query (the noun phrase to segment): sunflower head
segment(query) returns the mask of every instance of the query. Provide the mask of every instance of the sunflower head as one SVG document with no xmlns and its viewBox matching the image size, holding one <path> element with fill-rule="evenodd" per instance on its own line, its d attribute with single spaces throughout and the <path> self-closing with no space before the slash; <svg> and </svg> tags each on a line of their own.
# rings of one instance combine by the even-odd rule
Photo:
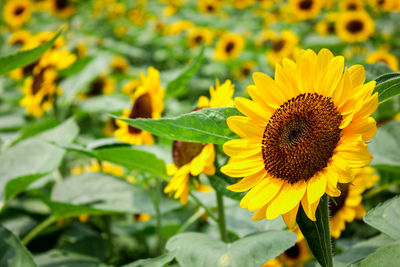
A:
<svg viewBox="0 0 400 267">
<path fill-rule="evenodd" d="M 210 86 L 209 90 L 210 94 L 210 99 L 205 96 L 202 96 L 199 98 L 197 108 L 199 109 L 203 108 L 226 107 L 233 107 L 233 102 L 232 98 L 234 93 L 234 84 L 229 80 L 227 80 L 222 84 L 221 85 L 218 79 L 216 81 L 216 85 L 215 89 L 214 86 Z"/>
<path fill-rule="evenodd" d="M 236 33 L 224 33 L 220 38 L 217 43 L 216 45 L 215 56 L 217 60 L 222 61 L 226 61 L 228 60 L 237 58 L 242 51 L 244 47 L 244 41 L 242 36 Z"/>
<path fill-rule="evenodd" d="M 289 30 L 284 30 L 281 34 L 277 34 L 271 35 L 270 48 L 267 54 L 267 59 L 271 66 L 275 67 L 276 64 L 281 62 L 283 58 L 292 58 L 296 52 L 299 39 L 297 35 L 293 32 Z"/>
<path fill-rule="evenodd" d="M 364 7 L 364 1 L 362 0 L 343 0 L 339 2 L 339 9 L 342 11 L 362 11 Z"/>
<path fill-rule="evenodd" d="M 194 48 L 192 47 L 197 47 L 204 43 L 207 46 L 211 44 L 213 40 L 213 33 L 210 29 L 203 27 L 195 27 L 197 28 L 190 29 L 188 33 L 187 42 L 189 47 Z"/>
<path fill-rule="evenodd" d="M 351 43 L 358 42 L 363 42 L 367 40 L 374 32 L 375 28 L 374 22 L 370 16 L 364 11 L 350 11 L 348 12 L 343 12 L 339 17 L 336 24 L 336 33 L 343 41 Z"/>
<path fill-rule="evenodd" d="M 320 13 L 322 6 L 322 0 L 290 0 L 291 13 L 295 15 L 297 19 L 301 20 L 305 20 L 314 18 Z"/>
<path fill-rule="evenodd" d="M 368 165 L 372 158 L 371 154 L 367 151 L 365 142 L 374 136 L 376 129 L 376 122 L 370 115 L 377 107 L 378 101 L 377 94 L 371 95 L 376 82 L 365 83 L 365 70 L 360 64 L 345 70 L 343 57 L 334 57 L 330 51 L 322 49 L 317 56 L 312 50 L 300 51 L 295 62 L 288 59 L 283 60 L 282 65 L 278 64 L 275 71 L 275 80 L 262 73 L 253 74 L 255 85 L 248 86 L 248 92 L 252 99 L 236 98 L 235 105 L 245 116 L 233 116 L 228 118 L 227 125 L 242 138 L 224 143 L 224 151 L 231 157 L 227 165 L 223 166 L 221 171 L 233 177 L 244 177 L 241 181 L 227 188 L 239 192 L 249 191 L 241 201 L 241 207 L 254 211 L 258 210 L 252 219 L 274 219 L 281 214 L 289 226 L 293 226 L 300 203 L 309 218 L 315 221 L 315 211 L 324 192 L 335 197 L 341 194 L 336 184 L 350 182 L 354 176 L 352 169 Z"/>
<path fill-rule="evenodd" d="M 368 55 L 366 59 L 366 63 L 371 64 L 378 62 L 382 62 L 386 64 L 394 71 L 399 71 L 399 63 L 397 57 L 389 52 L 387 49 L 382 48 Z"/>
<path fill-rule="evenodd" d="M 203 13 L 214 14 L 219 12 L 222 6 L 222 1 L 210 0 L 199 0 L 198 3 L 198 10 Z"/>
<path fill-rule="evenodd" d="M 13 28 L 17 28 L 21 27 L 24 23 L 28 22 L 31 16 L 32 8 L 31 2 L 28 0 L 17 0 L 19 1 L 8 0 L 5 5 L 3 11 L 3 15 L 5 22 Z"/>
</svg>

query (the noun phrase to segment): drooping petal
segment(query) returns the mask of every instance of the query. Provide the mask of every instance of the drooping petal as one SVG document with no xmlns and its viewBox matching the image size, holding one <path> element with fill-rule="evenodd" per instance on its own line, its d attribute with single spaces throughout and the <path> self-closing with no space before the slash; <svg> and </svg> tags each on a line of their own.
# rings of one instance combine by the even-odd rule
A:
<svg viewBox="0 0 400 267">
<path fill-rule="evenodd" d="M 293 228 L 295 226 L 296 222 L 296 218 L 300 203 L 301 202 L 299 202 L 294 209 L 293 209 L 287 213 L 283 214 L 282 217 L 285 223 L 289 228 Z"/>
<path fill-rule="evenodd" d="M 238 182 L 234 184 L 227 187 L 227 189 L 236 192 L 244 192 L 254 187 L 265 177 L 266 173 L 264 170 L 261 171 L 255 174 L 247 176 L 242 179 Z"/>
<path fill-rule="evenodd" d="M 313 203 L 322 196 L 325 192 L 327 184 L 327 177 L 326 177 L 324 172 L 320 172 L 320 173 L 314 175 L 307 183 L 307 193 L 308 201 L 309 203 Z"/>
</svg>

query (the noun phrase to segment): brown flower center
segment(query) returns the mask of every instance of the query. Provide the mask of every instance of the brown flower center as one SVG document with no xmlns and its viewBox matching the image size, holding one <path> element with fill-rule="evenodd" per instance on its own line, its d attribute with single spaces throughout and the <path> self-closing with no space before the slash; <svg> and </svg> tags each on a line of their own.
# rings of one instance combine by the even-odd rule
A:
<svg viewBox="0 0 400 267">
<path fill-rule="evenodd" d="M 65 9 L 68 5 L 68 3 L 69 5 L 68 0 L 56 0 L 56 8 L 59 10 Z"/>
<path fill-rule="evenodd" d="M 357 10 L 358 8 L 357 4 L 353 3 L 349 3 L 347 6 L 347 10 Z"/>
<path fill-rule="evenodd" d="M 214 12 L 215 9 L 213 5 L 207 5 L 206 8 L 207 12 L 211 12 L 210 13 Z"/>
<path fill-rule="evenodd" d="M 203 37 L 201 35 L 197 35 L 196 37 L 195 35 L 194 41 L 196 44 L 200 44 L 203 40 Z"/>
<path fill-rule="evenodd" d="M 332 217 L 336 215 L 336 213 L 344 207 L 345 203 L 349 190 L 349 185 L 351 185 L 347 183 L 347 184 L 338 183 L 338 187 L 341 192 L 341 195 L 338 197 L 334 197 L 334 202 L 330 197 L 329 200 L 329 206 L 330 216 Z"/>
<path fill-rule="evenodd" d="M 146 93 L 137 98 L 132 108 L 131 112 L 129 116 L 130 119 L 143 118 L 152 118 L 152 108 L 151 97 L 149 93 Z M 128 131 L 133 134 L 137 134 L 141 132 L 142 130 L 137 128 L 130 125 L 128 127 Z"/>
<path fill-rule="evenodd" d="M 346 28 L 349 32 L 353 33 L 357 33 L 362 31 L 364 27 L 364 25 L 362 21 L 358 20 L 351 20 L 346 26 Z"/>
<path fill-rule="evenodd" d="M 205 144 L 180 141 L 174 141 L 173 146 L 173 159 L 174 163 L 178 168 L 183 166 L 191 162 L 196 156 L 200 154 L 205 145 Z"/>
<path fill-rule="evenodd" d="M 25 11 L 25 7 L 23 6 L 18 6 L 14 11 L 14 15 L 16 16 L 20 15 Z"/>
<path fill-rule="evenodd" d="M 308 10 L 312 8 L 313 4 L 313 0 L 302 0 L 304 1 L 300 1 L 298 4 L 299 8 L 302 10 Z"/>
<path fill-rule="evenodd" d="M 300 253 L 300 247 L 297 242 L 295 245 L 288 249 L 284 252 L 285 256 L 287 256 L 289 258 L 293 259 L 297 259 L 299 257 Z"/>
<path fill-rule="evenodd" d="M 278 52 L 282 50 L 284 48 L 285 44 L 285 40 L 281 39 L 274 41 L 272 45 L 272 50 L 276 52 Z"/>
<path fill-rule="evenodd" d="M 88 96 L 96 96 L 102 94 L 104 86 L 105 86 L 105 81 L 103 77 L 99 77 L 93 81 L 90 86 L 89 91 L 85 94 Z"/>
<path fill-rule="evenodd" d="M 225 47 L 225 52 L 229 54 L 230 53 L 232 52 L 235 46 L 235 44 L 231 41 L 227 43 Z"/>
<path fill-rule="evenodd" d="M 302 180 L 308 181 L 313 175 L 326 167 L 340 138 L 341 131 L 339 128 L 342 117 L 329 98 L 315 93 L 309 93 L 300 95 L 289 100 L 280 106 L 271 117 L 265 129 L 262 144 L 262 152 L 265 168 L 270 175 L 293 184 Z"/>
<path fill-rule="evenodd" d="M 46 69 L 42 69 L 38 74 L 33 77 L 33 81 L 31 89 L 32 94 L 35 95 L 39 92 L 42 87 L 43 84 L 45 80 L 44 76 Z"/>
</svg>

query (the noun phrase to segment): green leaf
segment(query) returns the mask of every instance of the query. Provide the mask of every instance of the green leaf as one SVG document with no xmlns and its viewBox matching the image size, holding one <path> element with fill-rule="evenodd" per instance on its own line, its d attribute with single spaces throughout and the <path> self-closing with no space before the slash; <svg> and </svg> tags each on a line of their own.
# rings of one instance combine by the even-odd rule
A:
<svg viewBox="0 0 400 267">
<path fill-rule="evenodd" d="M 242 114 L 237 109 L 233 108 L 209 108 L 191 112 L 176 117 L 166 118 L 162 118 L 157 120 L 147 119 L 126 119 L 115 117 L 120 120 L 124 121 L 133 126 L 151 133 L 158 136 L 173 140 L 178 140 L 192 142 L 222 144 L 229 140 L 234 139 L 236 136 L 228 127 L 225 120 L 230 116 Z"/>
<path fill-rule="evenodd" d="M 157 177 L 169 180 L 166 170 L 166 165 L 164 161 L 153 154 L 145 151 L 136 149 L 132 147 L 113 147 L 111 148 L 106 148 L 95 150 L 95 154 L 102 160 L 111 162 L 122 166 L 130 170 L 135 170 L 149 173 Z"/>
<path fill-rule="evenodd" d="M 368 64 L 364 65 L 364 67 L 366 71 L 366 80 L 369 81 L 375 80 L 379 77 L 385 74 L 393 72 L 388 65 L 382 62 L 378 62 L 373 64 Z"/>
<path fill-rule="evenodd" d="M 166 247 L 176 258 L 181 267 L 187 267 L 208 266 L 223 267 L 239 267 L 243 266 L 254 267 L 258 267 L 269 260 L 279 255 L 296 243 L 296 235 L 287 231 L 276 231 L 272 230 L 241 238 L 241 239 L 229 244 L 218 241 L 205 234 L 197 233 L 185 233 L 177 235 L 168 240 Z"/>
<path fill-rule="evenodd" d="M 98 259 L 84 255 L 64 250 L 54 249 L 38 255 L 34 256 L 35 261 L 39 266 L 52 267 L 68 266 L 69 267 L 105 267 L 109 265 L 101 263 Z"/>
<path fill-rule="evenodd" d="M 49 205 L 54 216 L 63 217 L 75 216 L 84 213 L 94 214 L 105 213 L 146 213 L 155 214 L 150 197 L 143 187 L 129 184 L 123 180 L 101 173 L 85 173 L 77 176 L 71 176 L 55 184 L 52 190 L 51 199 L 55 204 Z M 61 204 L 69 204 L 63 206 Z"/>
<path fill-rule="evenodd" d="M 214 189 L 218 191 L 225 196 L 226 196 L 232 199 L 240 201 L 244 196 L 246 194 L 242 193 L 234 192 L 227 189 L 225 188 L 228 186 L 232 184 L 233 183 L 229 183 L 220 177 L 216 176 L 208 176 L 211 184 Z M 226 177 L 229 178 L 231 177 Z"/>
<path fill-rule="evenodd" d="M 162 267 L 171 262 L 174 258 L 175 257 L 169 254 L 165 254 L 155 258 L 143 259 L 136 261 L 126 265 L 121 266 L 123 267 Z"/>
<path fill-rule="evenodd" d="M 357 264 L 351 266 L 369 267 L 384 266 L 398 266 L 399 262 L 399 258 L 398 257 L 400 254 L 400 242 L 396 242 L 391 244 L 390 244 L 383 247 L 379 248 Z"/>
<path fill-rule="evenodd" d="M 0 58 L 0 75 L 4 74 L 14 69 L 18 68 L 23 67 L 32 63 L 35 61 L 51 47 L 57 38 L 58 38 L 62 31 L 60 30 L 51 40 L 33 49 L 19 52 L 15 54 Z"/>
<path fill-rule="evenodd" d="M 332 253 L 330 233 L 329 220 L 328 207 L 329 197 L 325 194 L 320 200 L 320 202 L 316 211 L 316 221 L 312 221 L 308 218 L 303 209 L 301 204 L 296 218 L 300 229 L 307 241 L 308 245 L 314 256 L 321 265 L 322 266 L 333 267 L 332 258 Z"/>
<path fill-rule="evenodd" d="M 196 58 L 174 79 L 167 84 L 166 89 L 166 93 L 167 97 L 175 97 L 181 95 L 190 79 L 196 72 L 198 68 L 199 68 L 204 57 L 204 49 L 205 51 L 204 45 Z"/>
<path fill-rule="evenodd" d="M 386 234 L 392 238 L 396 240 L 400 240 L 400 227 L 399 223 L 400 215 L 400 196 L 391 199 L 379 205 L 367 213 L 364 218 L 364 221 L 368 224 Z"/>
<path fill-rule="evenodd" d="M 374 90 L 374 93 L 378 92 L 379 99 L 379 103 L 382 103 L 389 100 L 395 96 L 400 95 L 400 73 L 390 73 L 384 75 L 377 78 L 377 84 Z"/>
<path fill-rule="evenodd" d="M 19 239 L 15 236 L 8 230 L 0 225 L 0 266 L 26 267 L 32 267 L 37 266 L 28 250 L 22 245 Z"/>
<path fill-rule="evenodd" d="M 5 202 L 24 190 L 33 182 L 48 173 L 56 169 L 60 164 L 65 152 L 64 150 L 50 143 L 63 144 L 69 143 L 78 135 L 78 128 L 76 124 L 73 120 L 67 120 L 63 124 L 20 142 L 0 154 L 0 210 Z"/>
<path fill-rule="evenodd" d="M 129 108 L 130 104 L 129 99 L 125 97 L 121 97 L 114 95 L 99 95 L 101 96 L 97 96 L 89 98 L 83 101 L 80 105 L 80 109 L 81 109 L 86 112 L 91 113 L 111 112 L 120 111 L 125 108 Z"/>
<path fill-rule="evenodd" d="M 368 150 L 373 154 L 373 160 L 371 165 L 375 167 L 383 170 L 392 171 L 399 173 L 400 171 L 400 141 L 398 135 L 400 132 L 400 121 L 392 121 L 379 128 L 376 135 L 371 141 L 368 146 Z"/>
<path fill-rule="evenodd" d="M 69 77 L 61 82 L 60 86 L 64 92 L 60 97 L 60 103 L 64 106 L 69 104 L 74 101 L 77 93 L 85 90 L 89 84 L 99 76 L 109 65 L 110 59 L 111 61 L 111 56 L 107 54 L 103 53 L 102 54 L 98 54 L 96 58 L 91 61 L 77 74 Z"/>
</svg>

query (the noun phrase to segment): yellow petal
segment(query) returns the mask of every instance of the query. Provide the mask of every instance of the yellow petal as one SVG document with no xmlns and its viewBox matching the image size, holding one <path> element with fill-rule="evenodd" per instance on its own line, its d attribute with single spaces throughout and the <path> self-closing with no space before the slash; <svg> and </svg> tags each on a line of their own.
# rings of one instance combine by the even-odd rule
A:
<svg viewBox="0 0 400 267">
<path fill-rule="evenodd" d="M 307 183 L 307 193 L 308 201 L 309 203 L 313 203 L 322 196 L 325 192 L 327 184 L 327 179 L 324 172 L 320 172 L 312 177 Z"/>
<path fill-rule="evenodd" d="M 297 213 L 299 208 L 300 203 L 296 205 L 296 207 L 287 213 L 283 214 L 282 217 L 285 223 L 289 228 L 293 228 L 295 226 L 296 222 Z"/>
<path fill-rule="evenodd" d="M 242 159 L 239 161 L 230 160 L 226 165 L 221 168 L 221 171 L 225 174 L 234 177 L 242 177 L 254 174 L 264 169 L 264 164 L 261 156 L 256 156 L 258 157 L 251 157 Z"/>
<path fill-rule="evenodd" d="M 254 187 L 265 177 L 266 173 L 263 169 L 262 171 L 252 175 L 248 176 L 245 177 L 238 182 L 238 183 L 228 186 L 227 189 L 236 192 L 244 192 Z"/>
<path fill-rule="evenodd" d="M 279 105 L 275 103 L 271 102 L 269 102 L 258 88 L 254 85 L 248 85 L 246 89 L 251 98 L 257 103 L 261 106 L 267 111 L 271 113 L 272 113 L 276 110 L 275 109 L 279 108 Z"/>
<path fill-rule="evenodd" d="M 267 206 L 264 206 L 253 215 L 252 220 L 256 221 L 260 220 L 265 219 L 266 215 L 266 210 Z"/>
<path fill-rule="evenodd" d="M 345 160 L 348 166 L 354 168 L 363 167 L 369 164 L 372 160 L 372 156 L 370 152 L 365 148 L 367 147 L 361 139 L 361 135 L 358 139 L 346 141 L 339 145 L 336 149 L 337 156 Z"/>
<path fill-rule="evenodd" d="M 288 212 L 294 208 L 298 204 L 305 194 L 306 189 L 307 187 L 305 181 L 301 181 L 294 184 L 293 185 L 285 182 L 277 196 L 272 200 L 268 206 L 267 211 L 266 218 L 270 220 L 274 219 L 280 215 Z"/>
<path fill-rule="evenodd" d="M 264 130 L 264 128 L 259 126 L 255 121 L 249 118 L 241 116 L 232 116 L 227 118 L 227 123 L 230 129 L 241 137 L 246 138 L 262 138 Z"/>
<path fill-rule="evenodd" d="M 248 203 L 247 207 L 250 212 L 258 209 L 264 206 L 270 202 L 277 194 L 281 188 L 283 184 L 283 183 L 280 179 L 272 178 L 268 178 L 263 180 L 260 184 L 263 183 L 264 185 L 257 193 L 256 195 L 252 197 Z"/>
<path fill-rule="evenodd" d="M 273 114 L 269 112 L 261 106 L 256 102 L 242 97 L 236 97 L 235 100 L 235 105 L 239 111 L 248 117 L 250 117 L 255 120 L 261 125 L 266 125 L 272 115 Z"/>
<path fill-rule="evenodd" d="M 328 170 L 326 174 L 327 179 L 327 183 L 326 192 L 329 196 L 336 197 L 340 196 L 341 194 L 340 190 L 337 187 L 338 179 L 338 175 L 336 171 L 334 170 Z"/>
<path fill-rule="evenodd" d="M 377 127 L 375 119 L 372 117 L 368 117 L 358 118 L 354 117 L 354 119 L 347 127 L 343 129 L 342 134 L 343 136 L 348 135 L 357 134 L 361 134 L 362 136 L 363 141 L 367 141 L 371 139 L 375 135 L 377 131 Z"/>
<path fill-rule="evenodd" d="M 365 82 L 366 74 L 364 67 L 361 65 L 354 65 L 349 68 L 350 79 L 353 87 L 356 87 L 363 84 Z"/>
<path fill-rule="evenodd" d="M 257 88 L 258 89 L 259 89 L 261 93 L 268 101 L 268 102 L 272 102 L 277 105 L 279 106 L 283 104 L 287 99 L 285 99 L 284 95 L 280 92 L 279 88 L 273 79 L 272 79 L 267 75 L 263 73 L 259 72 L 255 72 L 254 74 L 253 72 L 253 79 Z"/>
<path fill-rule="evenodd" d="M 262 149 L 261 148 L 262 144 L 261 143 L 261 139 L 250 139 L 246 138 L 248 139 L 236 139 L 225 142 L 223 146 L 223 149 L 226 154 L 232 157 L 234 156 L 239 157 L 246 157 L 254 155 L 260 153 Z"/>
<path fill-rule="evenodd" d="M 321 84 L 321 90 L 324 92 L 328 92 L 327 96 L 331 96 L 334 91 L 338 85 L 342 77 L 344 69 L 344 59 L 342 56 L 338 56 L 331 59 L 329 63 L 327 69 L 327 73 L 325 77 L 323 82 Z"/>
<path fill-rule="evenodd" d="M 315 214 L 317 208 L 320 200 L 319 198 L 315 203 L 310 204 L 307 199 L 307 197 L 305 194 L 301 200 L 301 203 L 304 211 L 309 219 L 313 221 L 316 221 Z"/>
</svg>

